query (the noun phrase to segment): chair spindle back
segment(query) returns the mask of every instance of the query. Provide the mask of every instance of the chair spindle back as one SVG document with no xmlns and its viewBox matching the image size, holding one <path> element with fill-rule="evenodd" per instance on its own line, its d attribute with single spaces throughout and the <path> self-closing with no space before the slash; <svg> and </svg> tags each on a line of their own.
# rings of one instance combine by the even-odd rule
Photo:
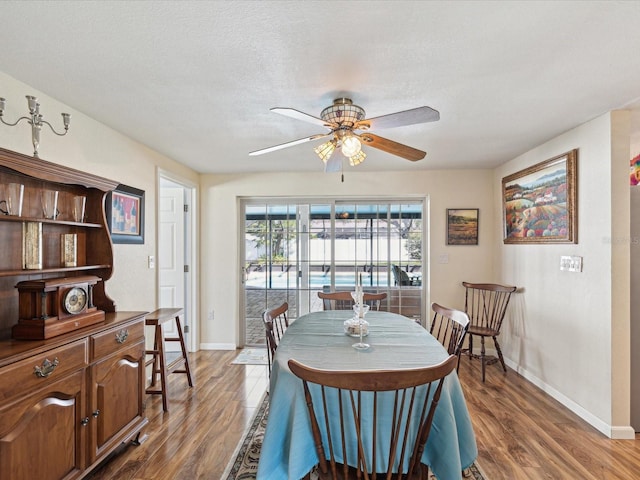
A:
<svg viewBox="0 0 640 480">
<path fill-rule="evenodd" d="M 289 325 L 287 315 L 288 307 L 288 303 L 285 302 L 277 308 L 270 310 L 266 310 L 263 314 L 263 322 L 265 326 L 265 331 L 267 347 L 268 364 L 269 372 L 271 371 L 271 366 L 278 345 L 285 331 Z"/>
<path fill-rule="evenodd" d="M 349 291 L 341 291 L 339 292 L 318 292 L 318 297 L 323 300 L 323 310 L 351 310 L 354 304 L 354 301 Z M 363 295 L 363 301 L 368 304 L 372 310 L 380 310 L 381 302 L 387 298 L 387 293 L 365 293 Z"/>
<path fill-rule="evenodd" d="M 464 340 L 466 334 L 470 323 L 468 315 L 464 312 L 457 310 L 444 307 L 434 302 L 431 307 L 434 315 L 431 323 L 430 332 L 447 350 L 450 355 L 456 355 L 459 361 Z"/>
<path fill-rule="evenodd" d="M 516 290 L 516 286 L 506 286 L 495 284 L 479 284 L 463 282 L 465 289 L 465 311 L 468 316 L 472 326 L 477 327 L 485 328 L 499 333 L 510 299 L 512 293 Z"/>
<path fill-rule="evenodd" d="M 445 377 L 455 369 L 457 359 L 454 354 L 441 363 L 430 367 L 401 370 L 351 371 L 322 370 L 309 367 L 291 358 L 288 363 L 290 370 L 302 380 L 311 423 L 311 428 L 319 460 L 320 478 L 342 479 L 355 478 L 369 480 L 383 479 L 428 478 L 428 467 L 420 462 L 430 431 Z M 330 406 L 337 403 L 327 401 L 329 395 L 337 396 L 338 411 L 333 411 Z M 349 441 L 355 435 L 355 448 L 348 447 Z M 382 438 L 382 432 L 389 432 L 389 438 Z M 383 445 L 389 447 L 384 451 L 378 451 Z M 328 446 L 329 452 L 325 451 L 323 444 Z M 342 465 L 336 458 L 344 459 Z"/>
</svg>

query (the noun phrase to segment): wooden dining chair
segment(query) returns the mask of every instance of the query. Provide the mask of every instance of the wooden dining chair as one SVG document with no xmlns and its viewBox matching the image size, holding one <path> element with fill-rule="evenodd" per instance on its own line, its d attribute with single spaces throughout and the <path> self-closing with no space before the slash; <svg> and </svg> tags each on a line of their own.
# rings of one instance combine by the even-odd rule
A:
<svg viewBox="0 0 640 480">
<path fill-rule="evenodd" d="M 507 370 L 497 337 L 500 331 L 511 296 L 518 287 L 487 283 L 479 283 L 461 282 L 465 289 L 465 311 L 469 317 L 470 323 L 468 330 L 468 350 L 471 358 L 478 357 L 473 354 L 473 337 L 478 336 L 481 340 L 481 350 L 480 357 L 482 364 L 482 381 L 485 382 L 485 364 L 493 364 L 495 360 L 487 362 L 485 348 L 485 338 L 492 337 L 499 360 L 506 374 Z"/>
<path fill-rule="evenodd" d="M 263 321 L 265 328 L 268 362 L 268 369 L 270 375 L 272 362 L 278 345 L 285 331 L 289 325 L 287 317 L 288 307 L 288 303 L 285 302 L 277 308 L 270 310 L 266 310 L 263 314 Z"/>
<path fill-rule="evenodd" d="M 354 303 L 354 301 L 349 291 L 341 291 L 339 292 L 318 292 L 318 297 L 323 300 L 323 310 L 352 310 Z M 387 298 L 387 293 L 365 293 L 363 295 L 363 301 L 369 305 L 371 310 L 380 310 L 381 302 Z"/>
<path fill-rule="evenodd" d="M 455 369 L 457 360 L 454 354 L 441 363 L 433 366 L 400 370 L 344 371 L 314 369 L 291 358 L 288 362 L 291 372 L 302 380 L 309 414 L 311 430 L 319 459 L 318 472 L 320 480 L 357 479 L 383 479 L 424 480 L 428 478 L 429 467 L 420 462 L 428 438 L 445 377 Z M 327 397 L 336 398 L 340 405 L 333 411 Z M 400 466 L 399 471 L 393 472 L 395 459 Z M 335 458 L 348 459 L 341 464 Z M 310 384 L 317 384 L 320 388 L 310 388 Z M 385 451 L 380 451 L 382 445 L 386 445 Z M 323 445 L 327 445 L 329 452 L 325 451 Z M 350 444 L 354 445 L 353 449 L 346 447 Z M 389 435 L 388 440 L 381 435 Z"/>
<path fill-rule="evenodd" d="M 445 307 L 433 302 L 431 308 L 434 313 L 430 328 L 430 332 L 447 350 L 448 354 L 455 355 L 458 359 L 458 364 L 457 369 L 459 369 L 459 363 L 463 344 L 470 322 L 468 315 L 462 311 Z"/>
</svg>

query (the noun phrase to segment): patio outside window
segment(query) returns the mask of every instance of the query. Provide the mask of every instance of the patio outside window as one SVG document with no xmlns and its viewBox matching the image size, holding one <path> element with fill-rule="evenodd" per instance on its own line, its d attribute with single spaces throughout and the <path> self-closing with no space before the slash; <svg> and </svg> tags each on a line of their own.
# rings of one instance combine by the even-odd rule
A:
<svg viewBox="0 0 640 480">
<path fill-rule="evenodd" d="M 358 277 L 368 292 L 387 292 L 388 296 L 381 308 L 421 321 L 424 283 L 422 279 L 424 234 L 423 202 L 419 200 L 318 201 L 244 200 L 244 272 L 243 276 L 245 343 L 249 345 L 264 344 L 264 334 L 261 316 L 265 309 L 276 307 L 286 300 L 289 304 L 289 316 L 292 320 L 305 313 L 322 309 L 322 304 L 317 295 L 317 291 L 353 290 Z"/>
</svg>

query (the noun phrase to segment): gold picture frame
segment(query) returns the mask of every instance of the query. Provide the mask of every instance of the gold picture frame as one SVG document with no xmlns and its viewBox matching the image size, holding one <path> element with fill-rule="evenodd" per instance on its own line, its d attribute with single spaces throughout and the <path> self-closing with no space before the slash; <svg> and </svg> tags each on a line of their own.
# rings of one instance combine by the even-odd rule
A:
<svg viewBox="0 0 640 480">
<path fill-rule="evenodd" d="M 504 244 L 551 243 L 578 243 L 577 228 L 577 168 L 578 150 L 575 149 L 505 177 L 502 180 Z"/>
</svg>

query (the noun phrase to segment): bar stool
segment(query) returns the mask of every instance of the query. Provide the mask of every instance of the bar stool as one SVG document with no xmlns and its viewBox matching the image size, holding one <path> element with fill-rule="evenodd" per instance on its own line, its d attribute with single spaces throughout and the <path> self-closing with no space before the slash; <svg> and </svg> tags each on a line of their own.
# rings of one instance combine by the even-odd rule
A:
<svg viewBox="0 0 640 480">
<path fill-rule="evenodd" d="M 151 383 L 146 389 L 146 394 L 162 394 L 163 411 L 168 412 L 167 391 L 167 375 L 171 373 L 183 373 L 187 375 L 189 387 L 193 387 L 192 381 L 184 338 L 179 317 L 183 312 L 183 308 L 161 308 L 150 313 L 146 317 L 146 326 L 154 326 L 154 344 L 152 350 L 146 350 L 144 353 L 153 357 L 146 361 L 145 366 L 153 364 L 151 379 Z M 168 362 L 165 347 L 165 342 L 179 342 L 181 349 L 182 355 Z M 174 317 L 178 333 L 178 337 L 170 337 L 164 338 L 162 330 L 162 324 L 171 320 Z M 156 385 L 156 375 L 160 376 L 159 387 Z"/>
</svg>

